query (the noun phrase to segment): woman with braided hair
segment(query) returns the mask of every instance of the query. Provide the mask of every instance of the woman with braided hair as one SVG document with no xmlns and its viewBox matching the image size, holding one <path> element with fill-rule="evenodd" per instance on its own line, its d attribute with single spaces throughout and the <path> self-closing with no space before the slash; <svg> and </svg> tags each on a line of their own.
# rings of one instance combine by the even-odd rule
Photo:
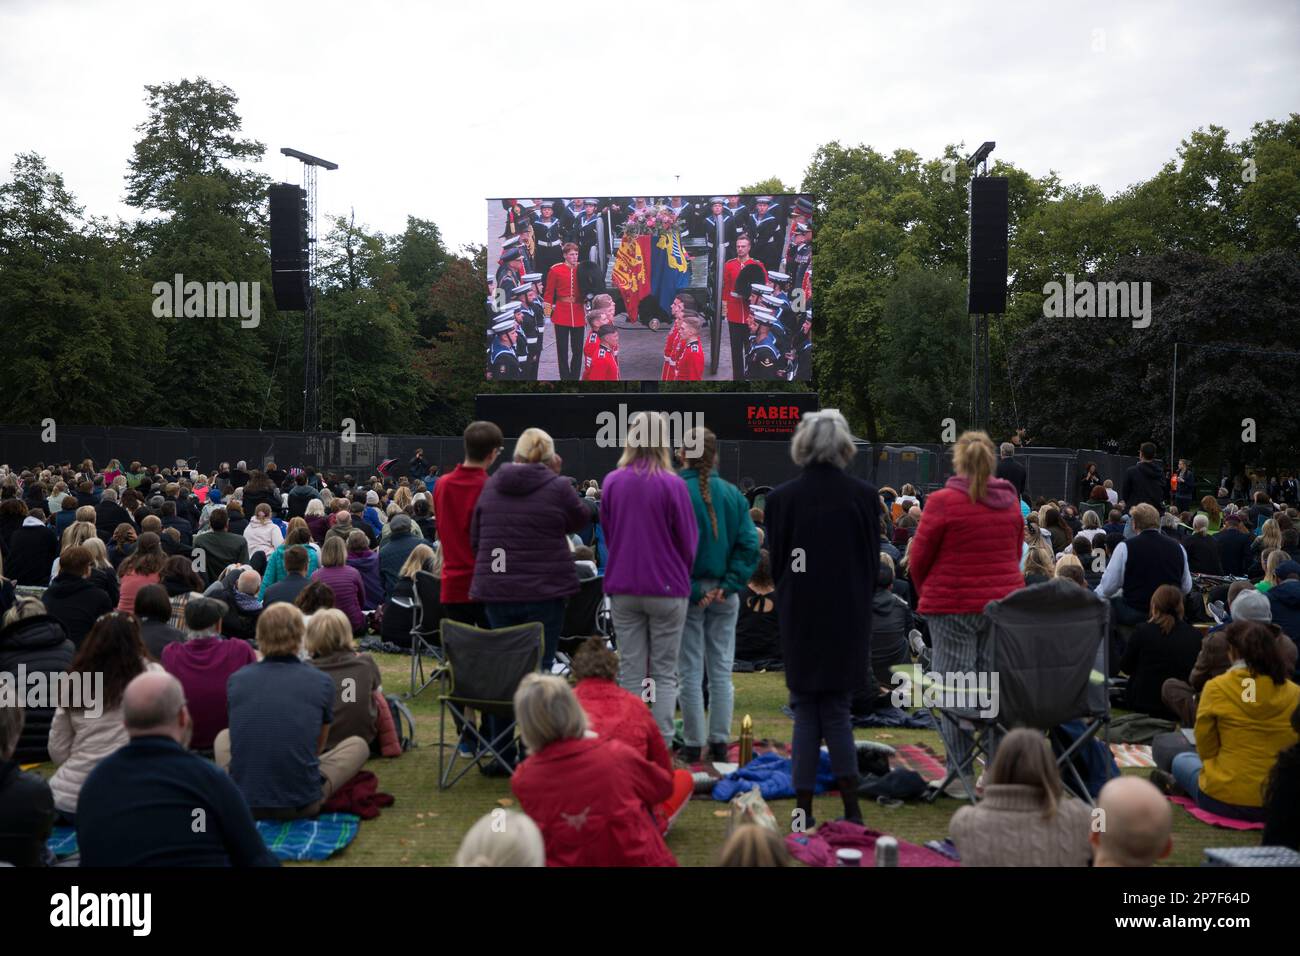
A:
<svg viewBox="0 0 1300 956">
<path fill-rule="evenodd" d="M 714 473 L 717 456 L 717 439 L 711 431 L 700 427 L 688 433 L 678 455 L 700 532 L 691 577 L 691 593 L 679 651 L 679 702 L 683 716 L 683 748 L 679 756 L 689 764 L 699 760 L 706 736 L 703 678 L 707 672 L 710 700 L 707 735 L 710 760 L 725 761 L 731 738 L 734 693 L 732 681 L 739 599 L 759 561 L 759 542 L 747 502 L 740 490 Z"/>
</svg>

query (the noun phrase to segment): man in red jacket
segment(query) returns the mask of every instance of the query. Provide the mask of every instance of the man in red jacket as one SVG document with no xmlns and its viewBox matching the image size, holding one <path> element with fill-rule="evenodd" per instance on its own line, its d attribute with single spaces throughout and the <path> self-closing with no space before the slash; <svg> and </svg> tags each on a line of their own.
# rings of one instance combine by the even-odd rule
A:
<svg viewBox="0 0 1300 956">
<path fill-rule="evenodd" d="M 547 275 L 543 299 L 545 313 L 552 321 L 555 332 L 556 353 L 560 379 L 577 379 L 581 370 L 582 339 L 585 315 L 583 301 L 578 284 L 578 267 L 579 247 L 570 241 L 563 246 L 564 261 L 551 267 Z"/>
<path fill-rule="evenodd" d="M 737 256 L 725 263 L 723 272 L 722 301 L 727 320 L 730 337 L 734 380 L 744 380 L 745 356 L 749 331 L 749 300 L 734 292 L 742 269 L 751 264 L 762 272 L 763 282 L 766 282 L 767 270 L 760 261 L 750 258 L 751 238 L 742 232 L 736 239 Z"/>
<path fill-rule="evenodd" d="M 619 335 L 617 328 L 611 323 L 601 326 L 596 332 L 598 343 L 595 351 L 585 357 L 583 379 L 589 381 L 619 381 L 619 368 L 617 359 Z"/>
<path fill-rule="evenodd" d="M 434 507 L 443 562 L 440 596 L 444 617 L 485 628 L 489 626 L 482 605 L 471 601 L 469 591 L 473 576 L 476 556 L 470 541 L 470 528 L 476 504 L 488 477 L 487 472 L 500 453 L 504 439 L 498 426 L 491 422 L 477 421 L 470 424 L 464 432 L 465 459 L 452 472 L 441 477 L 434 487 Z"/>
</svg>

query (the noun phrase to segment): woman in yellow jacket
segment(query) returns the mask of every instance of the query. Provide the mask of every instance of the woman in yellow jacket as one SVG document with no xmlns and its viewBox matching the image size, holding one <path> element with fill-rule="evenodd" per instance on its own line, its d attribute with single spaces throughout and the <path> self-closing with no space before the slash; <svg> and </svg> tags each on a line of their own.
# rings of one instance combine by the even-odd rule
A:
<svg viewBox="0 0 1300 956">
<path fill-rule="evenodd" d="M 1300 687 L 1289 681 L 1271 629 L 1257 621 L 1238 621 L 1226 628 L 1230 669 L 1205 684 L 1197 710 L 1195 729 L 1197 751 L 1180 754 L 1173 760 L 1172 773 L 1180 787 L 1203 809 L 1227 817 L 1255 822 L 1264 822 L 1263 789 L 1280 752 L 1297 743 L 1297 735 L 1291 724 L 1291 716 L 1300 701 Z"/>
</svg>

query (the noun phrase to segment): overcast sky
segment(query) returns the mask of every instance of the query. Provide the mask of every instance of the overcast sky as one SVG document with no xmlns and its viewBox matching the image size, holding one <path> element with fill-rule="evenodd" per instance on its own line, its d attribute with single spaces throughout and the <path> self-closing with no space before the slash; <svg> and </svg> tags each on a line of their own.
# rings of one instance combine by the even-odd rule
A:
<svg viewBox="0 0 1300 956">
<path fill-rule="evenodd" d="M 484 197 L 725 191 L 773 174 L 796 187 L 816 147 L 830 140 L 937 155 L 946 143 L 997 140 L 996 158 L 1113 192 L 1154 173 L 1192 129 L 1218 123 L 1238 140 L 1260 119 L 1281 119 L 1300 106 L 1300 4 L 1294 1 L 1162 3 L 878 3 L 859 0 L 650 0 L 644 3 L 522 0 L 273 3 L 266 0 L 95 2 L 0 0 L 0 155 L 7 169 L 17 151 L 41 152 L 92 214 L 133 215 L 120 201 L 136 126 L 145 119 L 144 85 L 200 75 L 235 90 L 246 133 L 269 147 L 262 169 L 277 180 L 300 182 L 300 167 L 277 152 L 289 145 L 339 163 L 319 180 L 322 213 L 347 213 L 373 228 L 398 231 L 409 213 L 436 221 L 451 246 L 485 240 Z"/>
</svg>

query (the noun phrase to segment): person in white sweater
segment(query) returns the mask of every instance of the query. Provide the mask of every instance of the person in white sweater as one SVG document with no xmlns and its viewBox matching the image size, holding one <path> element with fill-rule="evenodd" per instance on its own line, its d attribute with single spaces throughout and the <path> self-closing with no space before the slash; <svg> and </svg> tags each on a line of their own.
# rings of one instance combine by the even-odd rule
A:
<svg viewBox="0 0 1300 956">
<path fill-rule="evenodd" d="M 60 822 L 74 825 L 81 786 L 102 759 L 130 742 L 121 715 L 121 700 L 127 684 L 137 675 L 146 671 L 162 671 L 160 665 L 151 661 L 142 640 L 138 621 L 132 614 L 114 611 L 100 617 L 86 637 L 68 669 L 69 680 L 57 685 L 57 707 L 50 729 L 48 748 L 51 758 L 58 766 L 49 783 Z"/>
<path fill-rule="evenodd" d="M 950 833 L 964 866 L 1087 866 L 1092 856 L 1090 841 L 1092 813 L 1087 805 L 1065 792 L 1050 745 L 1044 734 L 1026 729 L 1015 729 L 1000 742 L 985 782 L 984 797 L 978 805 L 959 808 L 950 822 Z"/>
<path fill-rule="evenodd" d="M 256 506 L 254 515 L 247 525 L 244 534 L 248 547 L 250 558 L 259 553 L 268 557 L 285 540 L 279 527 L 271 518 L 271 510 L 269 505 L 261 503 Z"/>
</svg>

